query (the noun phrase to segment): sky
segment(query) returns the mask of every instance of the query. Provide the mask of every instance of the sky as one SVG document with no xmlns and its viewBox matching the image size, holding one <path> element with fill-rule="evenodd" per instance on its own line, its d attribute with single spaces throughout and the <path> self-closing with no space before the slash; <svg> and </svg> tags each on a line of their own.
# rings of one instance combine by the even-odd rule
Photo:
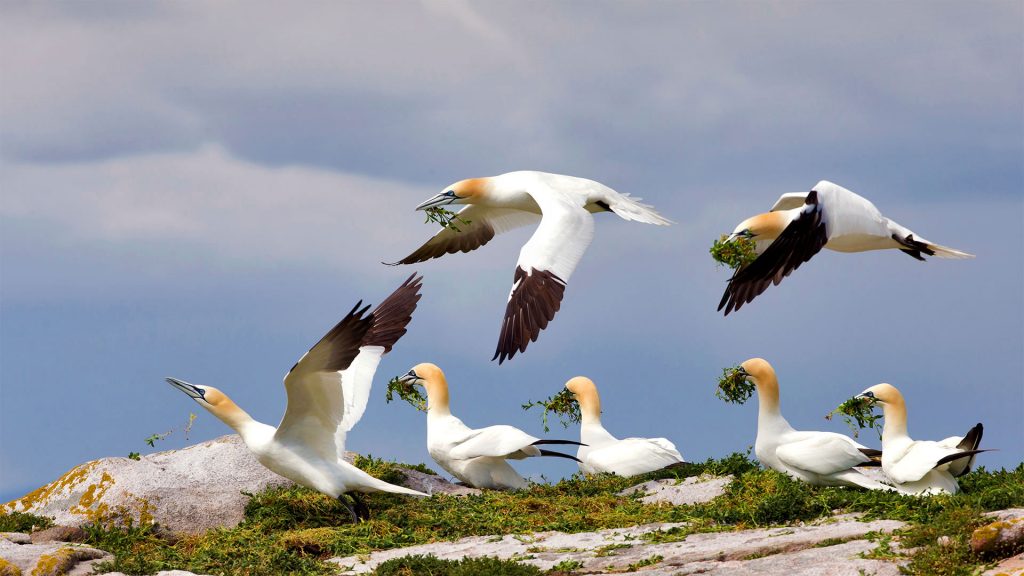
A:
<svg viewBox="0 0 1024 576">
<path fill-rule="evenodd" d="M 281 379 L 290 366 L 360 299 L 377 304 L 414 270 L 424 274 L 423 297 L 405 336 L 380 364 L 366 415 L 349 436 L 349 449 L 388 459 L 428 463 L 424 415 L 404 404 L 384 403 L 386 380 L 421 362 L 435 362 L 448 374 L 453 412 L 471 426 L 510 423 L 539 436 L 574 439 L 577 428 L 541 430 L 539 414 L 521 411 L 520 404 L 552 395 L 572 376 L 589 375 L 601 390 L 604 425 L 617 436 L 668 436 L 689 461 L 724 456 L 754 445 L 757 406 L 724 404 L 713 395 L 720 370 L 757 355 L 771 361 L 779 375 L 783 413 L 797 429 L 848 431 L 822 417 L 843 400 L 878 382 L 892 382 L 907 396 L 910 435 L 925 440 L 963 434 L 978 421 L 986 425 L 979 465 L 1012 468 L 1024 457 L 1024 3 L 1009 2 L 400 2 L 2 3 L 0 16 L 0 501 L 20 496 L 89 459 L 177 448 L 231 432 L 162 379 L 167 376 L 219 387 L 261 422 L 278 423 L 286 401 Z M 537 342 L 503 366 L 491 361 L 518 252 L 533 230 L 516 230 L 475 251 L 407 267 L 382 266 L 408 254 L 435 232 L 412 208 L 456 180 L 527 169 L 583 176 L 644 199 L 676 224 L 665 229 L 597 214 L 595 239 L 566 288 L 562 309 Z M 715 310 L 729 274 L 707 255 L 713 239 L 771 205 L 781 193 L 808 190 L 825 178 L 871 199 L 883 213 L 932 241 L 974 253 L 977 259 L 916 261 L 896 251 L 847 254 L 825 251 L 743 309 L 725 318 Z M 571 460 L 535 459 L 515 464 L 528 477 L 553 480 L 575 472 Z M 145 438 L 173 430 L 150 449 Z M 198 415 L 186 439 L 189 413 Z"/>
</svg>

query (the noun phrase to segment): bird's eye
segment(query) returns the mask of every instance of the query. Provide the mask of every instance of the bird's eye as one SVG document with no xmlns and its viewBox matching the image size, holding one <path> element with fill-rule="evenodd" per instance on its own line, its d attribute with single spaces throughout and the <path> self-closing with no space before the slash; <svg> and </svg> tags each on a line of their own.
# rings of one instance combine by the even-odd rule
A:
<svg viewBox="0 0 1024 576">
<path fill-rule="evenodd" d="M 456 193 L 454 191 L 450 190 L 444 193 L 445 196 L 450 197 L 456 197 Z"/>
<path fill-rule="evenodd" d="M 407 376 L 415 378 L 417 378 L 417 376 L 414 370 L 410 370 L 406 375 Z"/>
</svg>

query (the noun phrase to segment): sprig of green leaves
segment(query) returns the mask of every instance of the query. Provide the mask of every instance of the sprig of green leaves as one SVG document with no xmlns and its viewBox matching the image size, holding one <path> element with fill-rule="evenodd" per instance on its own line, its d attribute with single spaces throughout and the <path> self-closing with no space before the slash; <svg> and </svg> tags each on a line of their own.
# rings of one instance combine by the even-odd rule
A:
<svg viewBox="0 0 1024 576">
<path fill-rule="evenodd" d="M 710 253 L 717 262 L 735 269 L 753 262 L 757 258 L 756 247 L 756 241 L 746 236 L 740 236 L 732 240 L 726 241 L 729 236 L 722 234 L 720 238 L 714 241 L 713 245 L 710 249 Z"/>
<path fill-rule="evenodd" d="M 427 411 L 427 399 L 420 390 L 420 389 L 410 383 L 401 382 L 399 377 L 394 377 L 388 383 L 386 394 L 386 403 L 392 402 L 396 394 L 401 399 L 405 401 L 419 411 Z"/>
<path fill-rule="evenodd" d="M 549 412 L 557 415 L 561 424 L 566 428 L 572 423 L 581 423 L 581 414 L 579 405 L 572 392 L 567 389 L 563 388 L 560 392 L 544 400 L 534 401 L 531 400 L 521 406 L 523 410 L 528 410 L 536 406 L 543 407 L 542 422 L 545 433 L 549 431 L 548 420 L 548 416 Z"/>
<path fill-rule="evenodd" d="M 870 428 L 875 429 L 881 439 L 882 425 L 876 422 L 884 417 L 873 412 L 875 402 L 871 398 L 863 397 L 852 397 L 845 401 L 825 416 L 826 420 L 831 420 L 834 415 L 839 414 L 853 433 L 854 437 L 859 437 L 859 429 Z"/>
<path fill-rule="evenodd" d="M 458 217 L 458 213 L 450 211 L 441 207 L 432 207 L 424 210 L 426 217 L 425 223 L 435 222 L 441 225 L 442 227 L 450 229 L 455 232 L 462 232 L 457 224 L 470 225 L 472 221 Z"/>
<path fill-rule="evenodd" d="M 715 393 L 716 397 L 727 402 L 741 404 L 745 403 L 753 394 L 757 387 L 747 379 L 747 376 L 740 366 L 738 365 L 722 369 L 723 373 L 718 382 L 718 386 Z"/>
</svg>

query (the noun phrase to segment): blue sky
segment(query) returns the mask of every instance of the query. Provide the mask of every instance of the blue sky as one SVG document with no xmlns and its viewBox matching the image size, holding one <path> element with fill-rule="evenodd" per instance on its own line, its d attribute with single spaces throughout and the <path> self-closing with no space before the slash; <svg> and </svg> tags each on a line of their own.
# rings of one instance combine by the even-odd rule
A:
<svg viewBox="0 0 1024 576">
<path fill-rule="evenodd" d="M 602 391 L 605 425 L 619 436 L 667 436 L 693 461 L 752 446 L 757 408 L 722 404 L 712 393 L 721 368 L 760 355 L 779 371 L 783 412 L 797 428 L 845 430 L 821 417 L 843 399 L 881 381 L 891 382 L 908 396 L 911 435 L 926 440 L 962 434 L 979 420 L 985 423 L 986 467 L 1012 466 L 1024 460 L 1024 165 L 1024 11 L 1020 2 L 768 3 L 454 2 L 415 3 L 152 3 L 70 4 L 4 3 L 0 20 L 0 225 L 0 498 L 14 497 L 89 459 L 145 450 L 149 434 L 177 429 L 157 447 L 174 449 L 230 430 L 161 380 L 165 375 L 219 387 L 259 419 L 276 425 L 285 401 L 281 378 L 292 363 L 359 299 L 378 303 L 414 269 L 425 275 L 424 296 L 407 335 L 382 362 L 368 411 L 349 439 L 351 449 L 387 458 L 428 463 L 423 414 L 383 400 L 385 380 L 422 361 L 436 362 L 449 374 L 453 412 L 471 425 L 510 423 L 540 434 L 539 417 L 521 412 L 520 403 L 555 393 L 572 375 L 590 375 Z M 649 201 L 677 225 L 658 229 L 599 214 L 595 240 L 572 279 L 560 314 L 526 354 L 500 366 L 490 361 L 519 248 L 532 231 L 515 231 L 476 251 L 397 270 L 378 264 L 404 256 L 434 232 L 412 208 L 453 180 L 532 168 L 587 177 Z M 824 178 L 871 198 L 884 213 L 933 241 L 978 254 L 977 260 L 917 262 L 897 252 L 842 254 L 827 251 L 727 319 L 714 311 L 728 275 L 706 254 L 711 241 L 749 215 L 768 209 L 781 192 L 807 190 Z M 557 478 L 575 470 L 568 460 L 519 464 L 524 474 Z M 199 414 L 188 442 L 181 432 L 190 411 Z M 573 439 L 578 431 L 555 428 L 550 435 Z"/>
</svg>

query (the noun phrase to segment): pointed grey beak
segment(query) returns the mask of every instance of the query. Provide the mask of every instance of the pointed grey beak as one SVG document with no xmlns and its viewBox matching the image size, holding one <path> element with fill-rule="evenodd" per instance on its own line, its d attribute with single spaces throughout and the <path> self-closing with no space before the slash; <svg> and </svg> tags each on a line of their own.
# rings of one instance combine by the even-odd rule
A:
<svg viewBox="0 0 1024 576">
<path fill-rule="evenodd" d="M 727 243 L 732 241 L 741 236 L 737 233 L 731 233 L 725 240 L 723 243 Z"/>
<path fill-rule="evenodd" d="M 415 209 L 416 211 L 423 210 L 430 208 L 438 207 L 450 204 L 458 198 L 454 193 L 449 191 L 437 195 L 418 205 Z"/>
<path fill-rule="evenodd" d="M 409 372 L 399 378 L 398 381 L 404 384 L 415 384 L 419 379 L 419 378 L 412 369 Z"/>
<path fill-rule="evenodd" d="M 197 400 L 204 399 L 205 391 L 189 383 L 173 378 L 167 377 L 169 378 L 165 378 L 166 382 L 188 395 L 190 397 Z"/>
</svg>

